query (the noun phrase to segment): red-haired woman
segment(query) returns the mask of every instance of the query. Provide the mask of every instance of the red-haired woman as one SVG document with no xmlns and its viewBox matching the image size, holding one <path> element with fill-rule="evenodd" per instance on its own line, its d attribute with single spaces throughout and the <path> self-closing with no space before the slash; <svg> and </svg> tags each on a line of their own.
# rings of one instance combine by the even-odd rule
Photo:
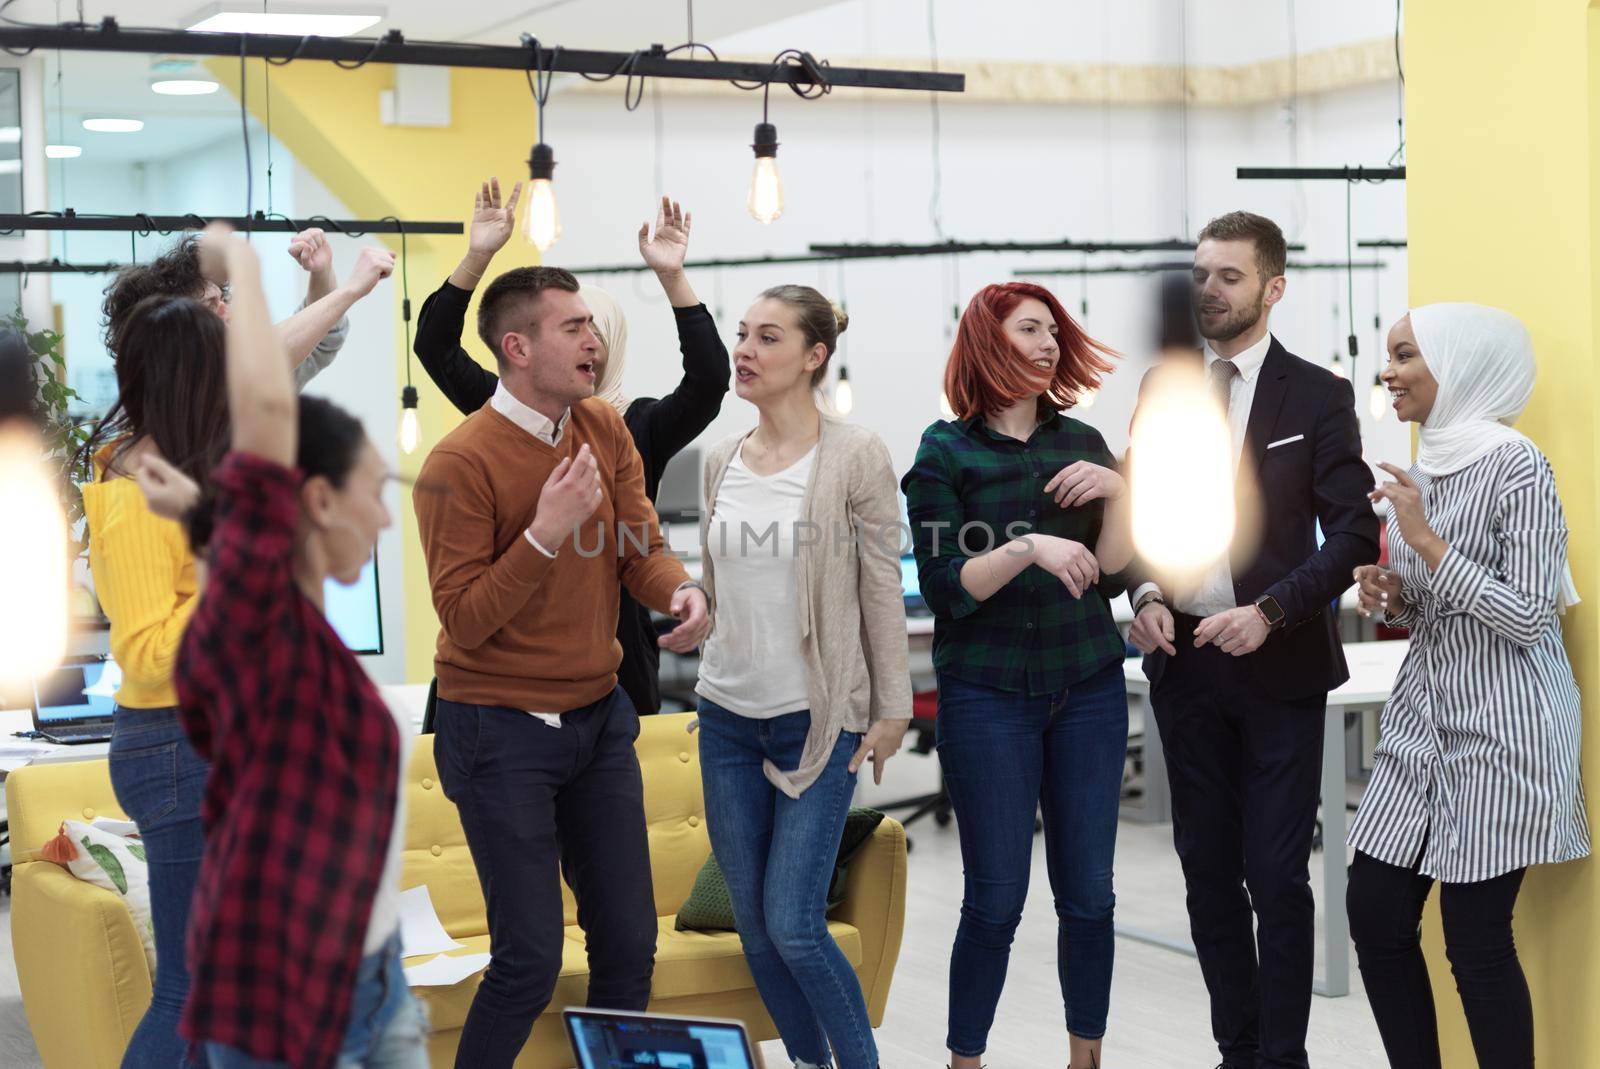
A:
<svg viewBox="0 0 1600 1069">
<path fill-rule="evenodd" d="M 1048 870 L 1059 920 L 1058 964 L 1070 1041 L 1070 1069 L 1098 1066 L 1108 1007 L 1113 955 L 1112 870 L 1128 715 L 1121 672 L 1124 647 L 1107 602 L 1122 590 L 1115 576 L 1133 556 L 1127 488 L 1100 433 L 1062 412 L 1111 369 L 1110 350 L 1087 335 L 1048 290 L 1027 283 L 986 286 L 972 299 L 961 321 L 945 374 L 945 391 L 958 419 L 936 423 L 924 433 L 913 468 L 903 479 L 923 595 L 935 616 L 934 663 L 939 676 L 938 749 L 958 823 L 965 875 L 962 915 L 952 955 L 948 1042 L 953 1069 L 975 1069 L 986 1046 L 1029 882 L 1035 810 L 1042 805 Z"/>
</svg>

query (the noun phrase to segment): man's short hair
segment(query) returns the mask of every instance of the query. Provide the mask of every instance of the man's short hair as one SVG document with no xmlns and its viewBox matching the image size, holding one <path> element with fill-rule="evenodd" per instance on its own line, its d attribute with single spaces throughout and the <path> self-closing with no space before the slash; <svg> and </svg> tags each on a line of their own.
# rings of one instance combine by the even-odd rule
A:
<svg viewBox="0 0 1600 1069">
<path fill-rule="evenodd" d="M 1234 211 L 1211 220 L 1199 234 L 1199 241 L 1250 241 L 1254 244 L 1257 266 L 1264 283 L 1286 273 L 1287 249 L 1285 239 L 1279 226 L 1269 218 L 1246 211 Z"/>
<path fill-rule="evenodd" d="M 517 317 L 527 315 L 529 305 L 547 288 L 577 293 L 580 288 L 577 278 L 569 271 L 557 267 L 536 266 L 515 268 L 499 275 L 484 291 L 477 311 L 477 327 L 480 338 L 493 354 L 498 364 L 504 364 L 500 343 L 505 334 L 522 325 L 517 322 Z"/>
<path fill-rule="evenodd" d="M 102 307 L 105 344 L 115 354 L 116 341 L 132 310 L 144 299 L 155 296 L 202 298 L 208 281 L 201 271 L 197 236 L 189 233 L 170 249 L 150 262 L 124 266 L 105 289 Z"/>
</svg>

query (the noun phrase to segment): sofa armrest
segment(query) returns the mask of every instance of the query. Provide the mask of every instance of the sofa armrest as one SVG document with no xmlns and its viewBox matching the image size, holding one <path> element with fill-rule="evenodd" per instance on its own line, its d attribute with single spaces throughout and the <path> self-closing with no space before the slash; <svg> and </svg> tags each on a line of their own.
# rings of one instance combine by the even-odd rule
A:
<svg viewBox="0 0 1600 1069">
<path fill-rule="evenodd" d="M 882 1023 L 903 934 L 907 875 L 906 838 L 902 824 L 886 816 L 869 840 L 851 860 L 847 870 L 844 901 L 832 916 L 858 929 L 862 947 L 861 981 L 871 1021 L 875 1028 Z"/>
<path fill-rule="evenodd" d="M 145 954 L 128 909 L 113 893 L 79 880 L 53 862 L 33 861 L 14 868 L 11 909 L 14 956 L 24 1008 L 44 1065 L 88 1069 L 119 1069 L 126 1045 L 151 1000 L 151 978 Z"/>
</svg>

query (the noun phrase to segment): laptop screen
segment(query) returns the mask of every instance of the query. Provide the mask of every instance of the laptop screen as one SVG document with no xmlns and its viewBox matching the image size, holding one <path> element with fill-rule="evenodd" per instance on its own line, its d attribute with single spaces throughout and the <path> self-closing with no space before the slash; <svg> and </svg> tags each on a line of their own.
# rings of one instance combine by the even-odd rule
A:
<svg viewBox="0 0 1600 1069">
<path fill-rule="evenodd" d="M 580 1069 L 635 1069 L 647 1066 L 656 1069 L 754 1069 L 743 1027 L 733 1022 L 703 1021 L 642 1015 L 614 1014 L 583 1010 L 569 1010 L 564 1013 Z"/>
<path fill-rule="evenodd" d="M 101 719 L 110 720 L 114 707 L 114 696 L 121 683 L 121 671 L 114 661 L 108 659 L 66 664 L 35 680 L 36 721 L 39 727 Z"/>
<path fill-rule="evenodd" d="M 920 597 L 919 577 L 916 559 L 912 554 L 900 557 L 900 562 L 903 596 L 907 598 Z"/>
</svg>

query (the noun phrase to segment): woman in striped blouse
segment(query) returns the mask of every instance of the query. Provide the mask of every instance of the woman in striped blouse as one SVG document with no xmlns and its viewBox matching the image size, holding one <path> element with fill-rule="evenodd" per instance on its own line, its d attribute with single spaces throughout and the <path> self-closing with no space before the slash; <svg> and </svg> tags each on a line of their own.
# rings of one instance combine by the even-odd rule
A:
<svg viewBox="0 0 1600 1069">
<path fill-rule="evenodd" d="M 1532 1006 L 1512 936 L 1512 912 L 1527 866 L 1582 858 L 1591 852 L 1579 774 L 1580 711 L 1578 690 L 1562 644 L 1559 613 L 1577 600 L 1567 565 L 1568 534 L 1551 467 L 1536 445 L 1510 427 L 1531 397 L 1535 368 L 1529 336 L 1517 318 L 1497 309 L 1464 303 L 1418 307 L 1391 329 L 1385 381 L 1400 419 L 1421 424 L 1418 458 L 1409 472 L 1381 464 L 1394 478 L 1372 494 L 1389 504 L 1391 566 L 1358 568 L 1362 609 L 1411 630 L 1411 646 L 1383 715 L 1372 780 L 1349 836 L 1356 851 L 1348 886 L 1348 913 L 1363 977 L 1391 1065 L 1411 1069 L 1438 1069 L 1441 1063 L 1433 999 L 1418 934 L 1423 903 L 1437 879 L 1447 951 L 1480 1065 L 1508 1069 L 1533 1066 Z"/>
</svg>

